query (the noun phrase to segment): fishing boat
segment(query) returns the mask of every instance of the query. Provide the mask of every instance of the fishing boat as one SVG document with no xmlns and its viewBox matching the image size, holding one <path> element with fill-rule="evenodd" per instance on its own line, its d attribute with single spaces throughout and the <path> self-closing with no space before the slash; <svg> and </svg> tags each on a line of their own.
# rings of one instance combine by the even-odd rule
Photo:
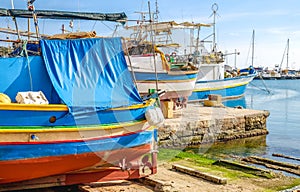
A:
<svg viewBox="0 0 300 192">
<path fill-rule="evenodd" d="M 18 186 L 24 189 L 27 185 L 40 187 L 45 186 L 69 185 L 88 182 L 120 180 L 121 179 L 135 179 L 156 173 L 156 159 L 157 131 L 155 126 L 162 122 L 150 120 L 157 114 L 153 99 L 143 100 L 134 85 L 132 76 L 127 66 L 122 45 L 121 38 L 99 38 L 59 39 L 42 39 L 38 41 L 40 55 L 29 56 L 25 45 L 23 50 L 24 56 L 0 58 L 1 67 L 0 100 L 0 190 L 6 190 Z M 117 21 L 126 17 L 124 13 L 105 14 L 50 11 L 43 11 L 35 10 L 35 18 L 80 18 L 89 17 L 101 20 Z M 1 9 L 1 16 L 23 17 L 27 18 L 32 17 L 32 11 L 24 10 L 9 10 Z"/>
<path fill-rule="evenodd" d="M 147 94 L 149 89 L 165 90 L 165 94 L 159 98 L 162 100 L 172 100 L 176 102 L 182 100 L 186 101 L 187 97 L 191 95 L 194 88 L 198 72 L 198 68 L 196 67 L 187 59 L 188 55 L 180 55 L 175 52 L 177 51 L 166 51 L 167 49 L 171 50 L 179 46 L 179 44 L 172 42 L 171 34 L 173 29 L 179 29 L 204 26 L 210 26 L 203 24 L 197 24 L 185 22 L 186 23 L 177 23 L 174 21 L 158 22 L 158 21 L 147 23 L 143 20 L 139 21 L 139 25 L 127 26 L 126 29 L 133 31 L 126 43 L 128 50 L 128 63 L 134 72 L 138 89 L 141 94 Z"/>
<path fill-rule="evenodd" d="M 186 67 L 175 68 L 171 68 L 171 61 L 166 59 L 166 55 L 155 46 L 155 51 L 154 55 L 151 51 L 152 44 L 146 44 L 142 45 L 140 44 L 136 47 L 131 47 L 129 54 L 130 54 L 130 58 L 128 62 L 132 67 L 136 81 L 139 93 L 143 95 L 148 94 L 148 90 L 154 89 L 155 90 L 162 90 L 166 92 L 159 98 L 162 100 L 175 100 L 186 97 L 190 96 L 194 87 L 198 72 L 197 68 L 193 66 L 190 67 L 184 63 L 181 65 Z M 132 51 L 137 49 L 142 50 L 142 52 Z"/>
<path fill-rule="evenodd" d="M 199 71 L 194 89 L 191 96 L 189 96 L 188 101 L 192 102 L 195 101 L 201 101 L 207 99 L 210 94 L 216 94 L 221 95 L 223 99 L 230 99 L 242 97 L 244 94 L 247 86 L 253 79 L 256 75 L 256 72 L 252 64 L 250 67 L 242 69 L 236 69 L 236 68 L 227 70 L 224 61 L 227 54 L 223 54 L 222 52 L 217 50 L 215 39 L 215 23 L 216 12 L 218 9 L 217 4 L 213 4 L 212 8 L 214 17 L 213 26 L 213 32 L 212 36 L 213 38 L 211 51 L 207 51 L 202 41 L 199 45 L 199 49 L 200 57 L 196 66 L 199 68 Z M 239 53 L 237 52 L 232 53 L 236 55 Z"/>
<path fill-rule="evenodd" d="M 239 70 L 243 75 L 233 76 L 225 78 L 222 77 L 223 72 L 220 72 L 218 78 L 214 77 L 216 75 L 213 75 L 207 80 L 203 78 L 200 74 L 197 80 L 196 84 L 191 96 L 187 99 L 191 102 L 194 101 L 201 101 L 207 99 L 210 94 L 214 94 L 221 95 L 223 99 L 233 99 L 241 97 L 244 95 L 247 85 L 251 82 L 256 75 L 255 70 L 251 67 Z M 208 67 L 210 72 L 205 73 L 207 78 L 209 74 L 214 74 L 214 70 L 212 65 L 206 66 L 207 65 L 200 66 L 200 70 L 203 72 L 205 67 Z M 219 68 L 223 65 L 217 64 L 213 67 Z"/>
</svg>

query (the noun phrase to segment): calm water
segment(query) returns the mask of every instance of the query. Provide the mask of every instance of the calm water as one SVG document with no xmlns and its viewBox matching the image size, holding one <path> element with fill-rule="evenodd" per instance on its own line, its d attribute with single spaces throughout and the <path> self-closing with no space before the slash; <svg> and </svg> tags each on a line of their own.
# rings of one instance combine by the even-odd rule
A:
<svg viewBox="0 0 300 192">
<path fill-rule="evenodd" d="M 267 137 L 267 153 L 280 153 L 300 157 L 300 80 L 274 80 L 264 81 L 267 88 L 271 91 L 271 95 L 265 91 L 260 90 L 261 88 L 265 88 L 262 80 L 254 80 L 249 86 L 246 93 L 246 102 L 247 108 L 255 109 L 266 110 L 270 111 L 270 115 L 267 121 L 267 127 L 269 131 L 269 135 Z"/>
<path fill-rule="evenodd" d="M 272 157 L 272 153 L 279 153 L 300 158 L 300 80 L 268 80 L 264 81 L 260 80 L 253 80 L 247 88 L 246 94 L 244 98 L 234 101 L 224 103 L 228 106 L 240 105 L 250 109 L 267 110 L 271 113 L 267 120 L 267 128 L 270 132 L 267 136 L 245 139 L 237 141 L 233 141 L 225 144 L 212 145 L 206 152 L 213 154 L 227 154 L 243 156 L 252 155 L 264 156 L 269 158 L 276 159 L 276 157 Z M 265 92 L 266 87 L 272 93 Z M 293 163 L 299 164 L 300 162 L 294 161 Z M 290 161 L 281 158 L 282 161 Z"/>
</svg>

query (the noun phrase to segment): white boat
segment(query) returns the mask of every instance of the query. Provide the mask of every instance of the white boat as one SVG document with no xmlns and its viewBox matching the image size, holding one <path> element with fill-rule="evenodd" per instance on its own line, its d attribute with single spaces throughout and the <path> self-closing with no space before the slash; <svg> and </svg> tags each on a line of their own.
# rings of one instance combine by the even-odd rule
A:
<svg viewBox="0 0 300 192">
<path fill-rule="evenodd" d="M 129 59 L 127 56 L 127 63 L 130 63 L 136 82 L 137 88 L 140 94 L 145 95 L 149 93 L 149 90 L 162 90 L 166 93 L 159 98 L 162 100 L 177 100 L 178 98 L 182 98 L 190 96 L 195 86 L 196 78 L 197 80 L 198 68 L 183 68 L 171 69 L 170 65 L 163 53 L 157 49 L 156 54 L 154 59 L 154 54 L 149 52 L 136 54 L 130 54 Z"/>
<path fill-rule="evenodd" d="M 126 27 L 129 30 L 133 30 L 131 37 L 126 43 L 126 47 L 128 47 L 127 60 L 128 65 L 130 65 L 131 71 L 134 71 L 134 76 L 136 80 L 136 84 L 140 94 L 148 94 L 148 90 L 161 90 L 166 91 L 164 95 L 159 98 L 162 100 L 171 100 L 175 101 L 182 98 L 188 99 L 186 98 L 191 95 L 194 88 L 198 72 L 199 69 L 187 62 L 187 59 L 180 59 L 176 52 L 170 53 L 160 50 L 160 47 L 173 47 L 179 45 L 173 44 L 169 44 L 168 40 L 164 41 L 163 43 L 151 40 L 148 38 L 153 36 L 157 37 L 160 34 L 166 34 L 170 35 L 172 30 L 175 28 L 191 27 L 210 26 L 205 24 L 181 23 L 180 24 L 173 21 L 166 22 L 158 22 L 147 24 L 142 22 L 137 26 Z M 164 38 L 168 39 L 168 37 Z"/>
<path fill-rule="evenodd" d="M 222 74 L 225 74 L 221 71 L 224 71 L 223 64 L 204 64 L 200 66 L 198 78 L 195 87 L 191 96 L 189 96 L 188 101 L 201 101 L 208 98 L 209 94 L 216 94 L 221 95 L 223 99 L 232 99 L 242 97 L 244 94 L 247 86 L 253 79 L 256 75 L 255 70 L 251 67 L 244 69 L 240 70 L 245 75 L 240 75 L 232 77 L 223 78 Z M 211 78 L 207 78 L 212 74 Z M 216 75 L 219 78 L 215 78 Z M 219 71 L 219 73 L 215 72 Z"/>
<path fill-rule="evenodd" d="M 216 49 L 215 40 L 215 25 L 213 26 L 214 31 L 213 34 L 213 46 L 212 51 L 208 52 L 204 46 L 202 42 L 199 47 L 199 52 L 201 55 L 197 66 L 199 69 L 199 71 L 195 87 L 191 96 L 189 96 L 188 101 L 200 101 L 208 98 L 209 94 L 216 94 L 221 95 L 223 99 L 236 98 L 243 96 L 245 92 L 247 86 L 253 79 L 257 75 L 255 70 L 251 65 L 249 68 L 228 70 L 225 69 L 224 58 L 226 55 Z M 212 8 L 214 16 L 214 24 L 215 24 L 215 17 L 217 8 L 217 4 L 213 4 Z M 238 54 L 236 51 L 234 54 Z"/>
</svg>

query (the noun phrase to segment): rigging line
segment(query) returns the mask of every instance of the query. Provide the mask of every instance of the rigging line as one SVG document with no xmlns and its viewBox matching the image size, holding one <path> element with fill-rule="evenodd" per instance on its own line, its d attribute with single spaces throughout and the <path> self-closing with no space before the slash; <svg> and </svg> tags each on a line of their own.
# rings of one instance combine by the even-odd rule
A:
<svg viewBox="0 0 300 192">
<path fill-rule="evenodd" d="M 123 44 L 125 47 L 125 49 L 127 53 L 127 57 L 130 65 L 131 73 L 134 83 L 135 87 L 138 89 L 135 75 L 134 71 L 130 57 L 129 50 L 125 40 L 126 39 L 122 37 Z"/>
<path fill-rule="evenodd" d="M 287 44 L 284 51 L 282 59 L 280 64 L 280 68 L 279 69 L 281 70 L 283 62 L 284 62 L 285 55 L 287 55 L 287 66 L 288 64 L 288 53 L 289 49 L 288 51 L 289 47 L 289 38 L 287 41 Z M 288 66 L 287 67 L 288 69 Z"/>
<path fill-rule="evenodd" d="M 108 29 L 113 31 L 114 29 L 106 24 L 104 21 L 101 21 L 102 24 L 108 28 Z"/>
<path fill-rule="evenodd" d="M 80 11 L 80 0 L 78 0 L 77 3 L 77 9 L 79 13 Z M 78 22 L 78 29 L 76 30 L 80 31 L 80 24 L 81 24 L 80 20 L 76 21 Z"/>
<path fill-rule="evenodd" d="M 248 65 L 248 63 L 251 47 L 252 49 L 252 37 L 250 40 L 250 44 L 247 55 L 246 62 L 245 64 Z"/>
<path fill-rule="evenodd" d="M 33 91 L 33 84 L 31 70 L 30 62 L 27 49 L 27 40 L 26 40 L 22 42 L 22 47 L 21 56 L 25 56 L 27 60 L 28 68 L 29 77 L 30 83 L 30 90 Z"/>
<path fill-rule="evenodd" d="M 258 85 L 253 84 L 253 82 L 250 82 L 250 84 L 260 90 L 265 91 L 269 94 L 273 94 L 271 92 L 267 87 L 267 85 L 266 85 L 264 80 L 260 74 L 259 76 L 262 81 L 265 88 L 264 89 L 257 86 Z"/>
<path fill-rule="evenodd" d="M 264 80 L 261 74 L 259 75 L 260 79 L 261 79 L 266 91 L 270 94 L 271 94 L 271 92 L 267 87 L 267 85 L 266 85 Z"/>
<path fill-rule="evenodd" d="M 142 1 L 140 9 L 140 12 L 142 12 L 144 5 L 144 1 Z"/>
<path fill-rule="evenodd" d="M 93 25 L 91 30 L 92 32 L 95 28 L 95 26 L 97 22 L 97 20 L 96 20 Z"/>
</svg>

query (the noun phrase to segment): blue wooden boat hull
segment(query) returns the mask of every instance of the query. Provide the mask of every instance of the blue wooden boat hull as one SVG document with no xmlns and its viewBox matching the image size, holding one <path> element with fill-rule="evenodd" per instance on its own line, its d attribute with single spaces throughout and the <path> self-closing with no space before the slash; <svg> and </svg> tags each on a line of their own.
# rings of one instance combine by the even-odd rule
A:
<svg viewBox="0 0 300 192">
<path fill-rule="evenodd" d="M 208 98 L 208 95 L 213 94 L 217 94 L 222 96 L 222 98 L 226 99 L 242 97 L 244 95 L 247 85 L 252 81 L 255 76 L 255 74 L 252 75 L 242 76 L 230 78 L 222 79 L 223 80 L 202 81 L 200 80 L 196 81 L 196 85 L 194 90 L 193 91 L 191 96 L 188 97 L 189 101 L 200 101 Z"/>
</svg>

